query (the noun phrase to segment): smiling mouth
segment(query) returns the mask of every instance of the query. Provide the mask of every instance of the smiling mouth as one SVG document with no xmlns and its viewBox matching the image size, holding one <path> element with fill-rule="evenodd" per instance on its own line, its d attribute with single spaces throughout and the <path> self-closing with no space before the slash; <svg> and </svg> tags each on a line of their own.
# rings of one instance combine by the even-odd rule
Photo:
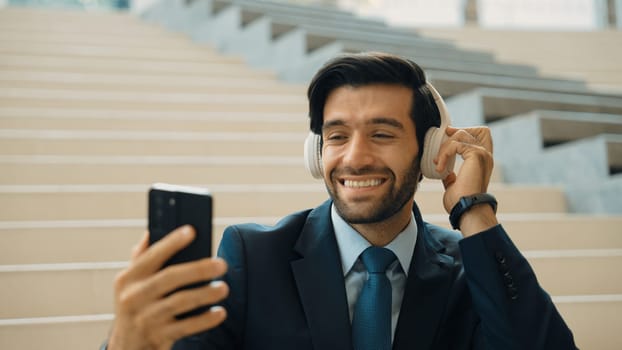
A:
<svg viewBox="0 0 622 350">
<path fill-rule="evenodd" d="M 347 188 L 365 188 L 378 186 L 384 182 L 384 180 L 380 179 L 370 179 L 366 180 L 343 180 L 341 181 L 343 185 Z"/>
</svg>

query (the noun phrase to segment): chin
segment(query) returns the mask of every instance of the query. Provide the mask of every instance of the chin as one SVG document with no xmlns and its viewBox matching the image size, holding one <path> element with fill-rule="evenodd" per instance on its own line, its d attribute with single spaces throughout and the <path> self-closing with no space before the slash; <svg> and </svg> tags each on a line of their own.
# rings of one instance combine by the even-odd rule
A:
<svg viewBox="0 0 622 350">
<path fill-rule="evenodd" d="M 340 200 L 334 200 L 336 208 L 342 218 L 350 224 L 369 224 L 381 222 L 391 217 L 397 213 L 397 211 L 379 205 L 351 204 L 347 204 Z"/>
</svg>

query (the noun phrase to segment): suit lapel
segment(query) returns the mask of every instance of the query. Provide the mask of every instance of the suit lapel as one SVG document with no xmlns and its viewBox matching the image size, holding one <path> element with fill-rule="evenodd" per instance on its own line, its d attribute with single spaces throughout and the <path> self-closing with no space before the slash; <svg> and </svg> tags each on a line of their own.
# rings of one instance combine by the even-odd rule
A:
<svg viewBox="0 0 622 350">
<path fill-rule="evenodd" d="M 330 208 L 331 202 L 327 201 L 321 206 L 311 211 L 297 243 L 294 249 L 301 255 L 301 259 L 292 262 L 292 268 L 315 349 L 351 349 L 351 329 L 344 280 L 338 248 L 330 218 Z"/>
<path fill-rule="evenodd" d="M 453 279 L 452 274 L 453 258 L 441 253 L 443 245 L 435 239 L 423 224 L 418 208 L 415 207 L 415 216 L 419 233 L 410 269 L 395 335 L 393 349 L 398 350 L 415 349 L 420 350 L 431 349 L 442 315 Z"/>
</svg>

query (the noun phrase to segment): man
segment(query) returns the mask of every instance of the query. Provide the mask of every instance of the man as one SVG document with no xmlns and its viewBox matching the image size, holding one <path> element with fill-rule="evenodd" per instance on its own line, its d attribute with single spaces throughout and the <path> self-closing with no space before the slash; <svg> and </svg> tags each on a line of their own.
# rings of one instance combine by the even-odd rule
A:
<svg viewBox="0 0 622 350">
<path fill-rule="evenodd" d="M 318 207 L 287 216 L 273 228 L 250 224 L 227 227 L 216 258 L 160 269 L 161 263 L 192 240 L 194 232 L 186 226 L 147 249 L 145 238 L 135 251 L 129 268 L 120 273 L 115 283 L 116 315 L 108 349 L 266 349 L 568 349 L 575 349 L 572 335 L 545 292 L 539 286 L 531 269 L 496 220 L 494 198 L 486 193 L 493 166 L 490 130 L 484 127 L 462 129 L 446 128 L 447 140 L 433 159 L 439 173 L 456 153 L 464 159 L 458 174 L 451 172 L 444 180 L 443 204 L 461 234 L 426 223 L 412 199 L 421 178 L 420 162 L 427 130 L 440 124 L 438 108 L 422 70 L 414 62 L 390 55 L 373 53 L 346 55 L 332 60 L 315 75 L 308 91 L 312 132 L 321 135 L 321 172 L 331 199 Z M 177 321 L 173 316 L 200 306 L 221 303 L 200 316 Z M 222 276 L 222 280 L 198 289 L 168 294 L 180 286 Z M 378 259 L 385 260 L 383 268 L 369 267 Z"/>
</svg>

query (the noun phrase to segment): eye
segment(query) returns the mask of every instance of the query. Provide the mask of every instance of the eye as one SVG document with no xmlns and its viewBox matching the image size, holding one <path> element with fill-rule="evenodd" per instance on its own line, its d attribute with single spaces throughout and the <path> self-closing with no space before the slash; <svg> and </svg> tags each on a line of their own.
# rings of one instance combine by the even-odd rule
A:
<svg viewBox="0 0 622 350">
<path fill-rule="evenodd" d="M 333 133 L 328 133 L 324 138 L 325 141 L 341 141 L 346 139 L 347 137 L 346 135 L 342 133 L 332 132 Z"/>
<path fill-rule="evenodd" d="M 395 137 L 391 134 L 382 132 L 377 132 L 372 135 L 374 138 L 387 139 L 393 138 Z"/>
</svg>

